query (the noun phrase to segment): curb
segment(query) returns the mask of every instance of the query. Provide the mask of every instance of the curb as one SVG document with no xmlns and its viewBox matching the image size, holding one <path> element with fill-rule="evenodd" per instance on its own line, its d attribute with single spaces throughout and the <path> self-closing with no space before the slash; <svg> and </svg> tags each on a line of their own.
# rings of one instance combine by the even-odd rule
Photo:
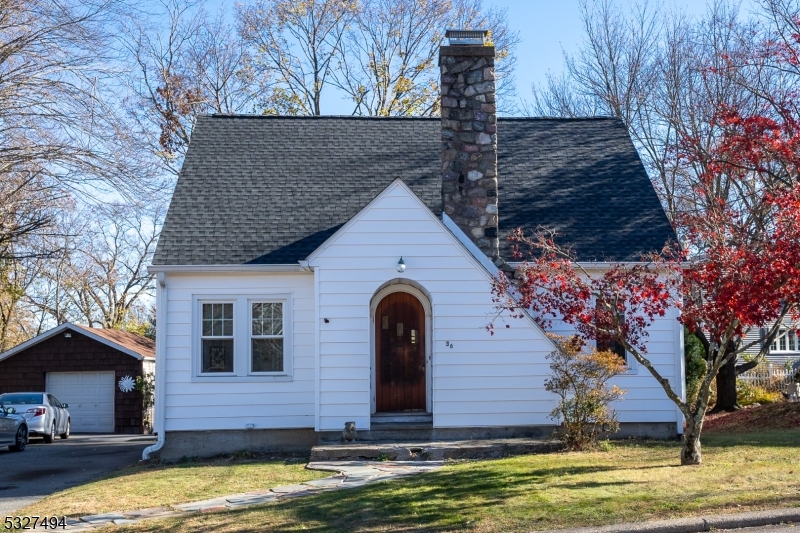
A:
<svg viewBox="0 0 800 533">
<path fill-rule="evenodd" d="M 598 527 L 586 527 L 558 530 L 558 533 L 693 533 L 717 530 L 764 526 L 785 523 L 800 523 L 800 507 L 732 514 L 714 515 L 634 523 L 627 523 Z"/>
</svg>

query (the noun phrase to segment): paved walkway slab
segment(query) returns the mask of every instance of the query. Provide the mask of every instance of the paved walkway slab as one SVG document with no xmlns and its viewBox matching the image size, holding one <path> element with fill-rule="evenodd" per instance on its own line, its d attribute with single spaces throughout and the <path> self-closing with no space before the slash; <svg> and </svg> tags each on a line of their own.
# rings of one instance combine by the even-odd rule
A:
<svg viewBox="0 0 800 533">
<path fill-rule="evenodd" d="M 275 502 L 281 500 L 302 497 L 326 491 L 354 488 L 373 483 L 419 474 L 441 468 L 443 461 L 431 461 L 421 462 L 411 461 L 390 463 L 384 462 L 356 461 L 323 461 L 308 463 L 307 469 L 334 472 L 332 476 L 292 485 L 283 486 L 174 505 L 170 507 L 160 507 L 131 511 L 107 513 L 82 517 L 78 520 L 68 519 L 66 531 L 86 531 L 109 524 L 124 525 L 146 520 L 182 516 L 194 513 L 201 513 Z"/>
</svg>

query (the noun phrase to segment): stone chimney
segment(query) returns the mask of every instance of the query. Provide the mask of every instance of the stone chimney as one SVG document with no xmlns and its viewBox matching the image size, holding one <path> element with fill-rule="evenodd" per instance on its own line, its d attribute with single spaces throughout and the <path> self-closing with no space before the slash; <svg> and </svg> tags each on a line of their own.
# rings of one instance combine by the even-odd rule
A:
<svg viewBox="0 0 800 533">
<path fill-rule="evenodd" d="M 485 254 L 494 260 L 499 256 L 498 242 L 497 151 L 494 62 L 495 48 L 484 44 L 488 31 L 448 30 L 446 34 L 450 44 L 440 47 L 442 159 L 442 194 L 444 211 Z"/>
</svg>

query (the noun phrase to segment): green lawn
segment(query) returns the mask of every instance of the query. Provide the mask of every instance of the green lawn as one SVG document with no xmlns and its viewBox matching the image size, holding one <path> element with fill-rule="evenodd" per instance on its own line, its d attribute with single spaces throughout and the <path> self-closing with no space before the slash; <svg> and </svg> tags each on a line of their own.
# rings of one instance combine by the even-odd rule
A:
<svg viewBox="0 0 800 533">
<path fill-rule="evenodd" d="M 800 505 L 800 430 L 780 430 L 740 435 L 709 435 L 704 438 L 704 465 L 700 467 L 680 467 L 678 442 L 620 442 L 607 452 L 549 454 L 451 464 L 439 471 L 409 478 L 244 509 L 194 515 L 183 519 L 144 522 L 125 529 L 131 531 L 221 532 L 275 530 L 356 531 L 469 530 L 484 532 L 510 532 L 679 517 L 701 513 L 737 512 Z"/>
<path fill-rule="evenodd" d="M 219 496 L 296 483 L 328 476 L 328 473 L 306 470 L 307 458 L 261 459 L 232 457 L 202 461 L 194 461 L 177 464 L 144 464 L 123 469 L 106 478 L 59 492 L 15 513 L 19 516 L 82 516 L 113 511 L 127 511 L 213 498 Z"/>
</svg>

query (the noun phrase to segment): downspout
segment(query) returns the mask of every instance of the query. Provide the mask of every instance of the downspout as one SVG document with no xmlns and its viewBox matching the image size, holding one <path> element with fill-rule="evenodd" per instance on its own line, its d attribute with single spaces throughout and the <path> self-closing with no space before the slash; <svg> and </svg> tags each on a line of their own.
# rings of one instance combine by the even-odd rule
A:
<svg viewBox="0 0 800 533">
<path fill-rule="evenodd" d="M 167 357 L 166 352 L 167 310 L 167 286 L 164 272 L 158 272 L 157 277 L 156 328 L 155 403 L 154 428 L 157 432 L 157 442 L 142 451 L 142 460 L 148 460 L 153 452 L 157 452 L 163 447 L 165 440 L 165 388 Z"/>
</svg>

